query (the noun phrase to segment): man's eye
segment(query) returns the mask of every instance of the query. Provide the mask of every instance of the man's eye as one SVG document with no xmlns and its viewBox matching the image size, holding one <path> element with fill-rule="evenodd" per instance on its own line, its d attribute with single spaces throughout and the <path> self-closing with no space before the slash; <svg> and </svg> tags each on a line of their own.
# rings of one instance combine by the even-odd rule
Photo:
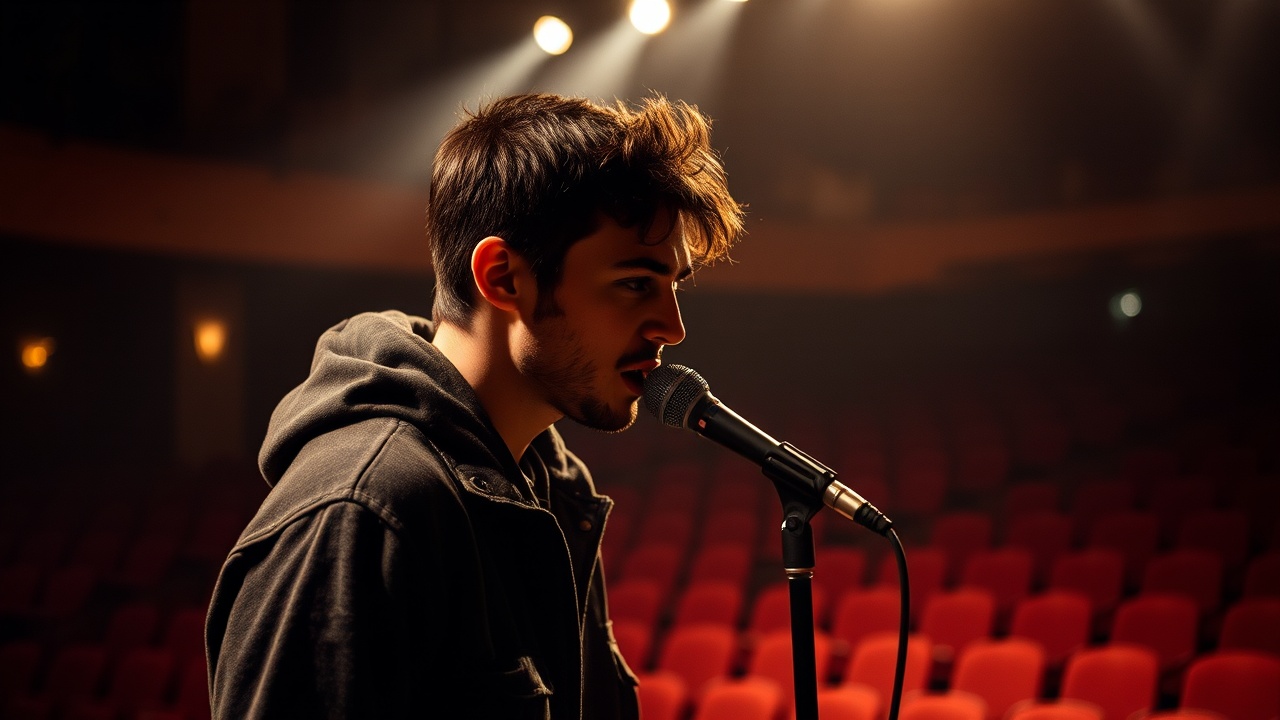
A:
<svg viewBox="0 0 1280 720">
<path fill-rule="evenodd" d="M 649 278 L 628 278 L 623 280 L 619 281 L 620 285 L 633 292 L 642 293 L 648 291 L 652 285 L 652 280 Z"/>
</svg>

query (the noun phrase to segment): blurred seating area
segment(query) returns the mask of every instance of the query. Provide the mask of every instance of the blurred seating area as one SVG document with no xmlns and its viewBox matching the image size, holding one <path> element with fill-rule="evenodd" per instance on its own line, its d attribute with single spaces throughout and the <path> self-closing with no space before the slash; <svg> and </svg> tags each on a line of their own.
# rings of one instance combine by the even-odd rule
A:
<svg viewBox="0 0 1280 720">
<path fill-rule="evenodd" d="M 1191 399 L 1187 387 L 1135 381 L 1127 391 L 1072 375 L 1029 382 L 956 382 L 870 407 L 778 410 L 779 426 L 753 414 L 747 418 L 834 467 L 842 480 L 894 519 L 907 551 L 911 593 L 911 634 L 902 717 L 927 718 L 977 718 L 1086 717 L 1122 720 L 1144 714 L 1207 711 L 1209 717 L 1270 718 L 1280 710 L 1280 458 L 1276 409 Z M 647 718 L 722 718 L 720 704 L 755 708 L 732 717 L 786 718 L 793 710 L 788 597 L 780 550 L 781 506 L 768 480 L 750 463 L 690 433 L 660 427 L 620 454 L 617 439 L 584 434 L 577 445 L 597 469 L 598 485 L 618 502 L 605 542 L 615 634 L 640 683 Z M 892 685 L 900 605 L 896 564 L 887 541 L 826 510 L 814 518 L 817 558 L 813 589 L 822 718 L 885 718 Z"/>
<path fill-rule="evenodd" d="M 993 282 L 982 289 L 928 290 L 886 298 L 828 298 L 709 294 L 686 304 L 691 339 L 667 356 L 699 368 L 722 400 L 766 431 L 817 458 L 892 519 L 908 551 L 911 628 L 902 718 L 1129 720 L 1132 716 L 1263 719 L 1277 716 L 1280 655 L 1280 409 L 1277 405 L 1275 307 L 1264 293 L 1276 264 L 1270 254 L 1184 256 L 1141 277 L 1150 306 L 1137 321 L 1105 316 L 1101 302 L 1119 286 L 1102 272 Z M 417 278 L 348 280 L 349 293 L 331 293 L 337 275 L 225 270 L 245 291 L 243 380 L 205 369 L 174 383 L 171 350 L 185 335 L 167 307 L 170 276 L 135 258 L 85 253 L 54 294 L 66 295 L 58 365 L 12 383 L 23 423 L 4 438 L 14 462 L 0 507 L 0 717 L 29 720 L 195 720 L 207 716 L 202 624 L 217 569 L 268 490 L 250 458 L 183 466 L 170 459 L 171 448 L 220 428 L 250 456 L 275 401 L 302 378 L 316 334 L 354 309 L 395 306 L 395 296 L 424 286 Z M 599 489 L 617 501 L 603 541 L 615 636 L 640 685 L 646 720 L 785 719 L 792 708 L 789 602 L 779 546 L 780 504 L 760 469 L 703 439 L 643 417 L 626 434 L 608 435 L 560 422 L 569 445 L 589 463 Z M 896 566 L 884 540 L 824 510 L 816 515 L 815 626 L 822 718 L 883 720 L 888 710 L 900 604 Z M 241 392 L 245 398 L 225 413 L 244 424 L 241 439 L 206 404 Z M 136 292 L 129 304 L 92 304 L 122 283 Z M 62 256 L 50 249 L 41 268 L 58 268 Z M 120 351 L 122 327 L 135 343 Z"/>
</svg>

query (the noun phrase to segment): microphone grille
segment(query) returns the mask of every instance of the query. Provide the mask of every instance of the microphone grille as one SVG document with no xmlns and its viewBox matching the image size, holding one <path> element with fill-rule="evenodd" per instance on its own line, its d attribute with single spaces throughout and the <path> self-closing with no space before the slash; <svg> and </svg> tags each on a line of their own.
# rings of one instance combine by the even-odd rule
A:
<svg viewBox="0 0 1280 720">
<path fill-rule="evenodd" d="M 647 375 L 644 385 L 644 402 L 647 409 L 665 425 L 680 428 L 684 427 L 684 420 L 694 402 L 699 398 L 709 392 L 709 385 L 696 371 L 681 365 L 673 364 L 659 366 Z"/>
</svg>

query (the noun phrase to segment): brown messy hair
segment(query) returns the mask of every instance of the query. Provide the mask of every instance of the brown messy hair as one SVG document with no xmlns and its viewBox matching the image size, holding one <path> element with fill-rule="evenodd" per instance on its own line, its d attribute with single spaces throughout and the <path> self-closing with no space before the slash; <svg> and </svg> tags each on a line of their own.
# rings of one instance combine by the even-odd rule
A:
<svg viewBox="0 0 1280 720">
<path fill-rule="evenodd" d="M 695 264 L 705 265 L 725 257 L 743 231 L 743 208 L 729 195 L 724 168 L 710 145 L 710 121 L 693 106 L 655 95 L 633 108 L 621 102 L 610 108 L 583 99 L 547 94 L 525 94 L 494 100 L 468 116 L 443 139 L 435 158 L 429 194 L 426 225 L 436 279 L 433 319 L 468 326 L 476 298 L 469 260 L 475 245 L 486 236 L 500 236 L 531 265 L 542 300 L 559 284 L 564 257 L 573 244 L 598 229 L 603 216 L 640 231 L 643 238 L 661 209 L 671 212 L 676 228 L 683 231 Z"/>
</svg>

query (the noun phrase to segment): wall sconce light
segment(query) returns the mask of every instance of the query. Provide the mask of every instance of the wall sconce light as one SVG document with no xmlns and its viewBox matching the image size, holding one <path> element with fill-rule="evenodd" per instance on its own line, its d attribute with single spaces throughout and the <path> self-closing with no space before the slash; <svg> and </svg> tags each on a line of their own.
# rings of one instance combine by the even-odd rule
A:
<svg viewBox="0 0 1280 720">
<path fill-rule="evenodd" d="M 47 364 L 56 347 L 56 341 L 50 337 L 46 337 L 33 340 L 26 340 L 21 343 L 20 355 L 21 363 L 28 374 L 34 375 L 40 373 Z"/>
<path fill-rule="evenodd" d="M 196 322 L 194 329 L 194 343 L 197 356 L 204 364 L 214 364 L 220 359 L 225 348 L 227 336 L 227 329 L 225 323 L 216 319 L 207 319 Z"/>
</svg>

